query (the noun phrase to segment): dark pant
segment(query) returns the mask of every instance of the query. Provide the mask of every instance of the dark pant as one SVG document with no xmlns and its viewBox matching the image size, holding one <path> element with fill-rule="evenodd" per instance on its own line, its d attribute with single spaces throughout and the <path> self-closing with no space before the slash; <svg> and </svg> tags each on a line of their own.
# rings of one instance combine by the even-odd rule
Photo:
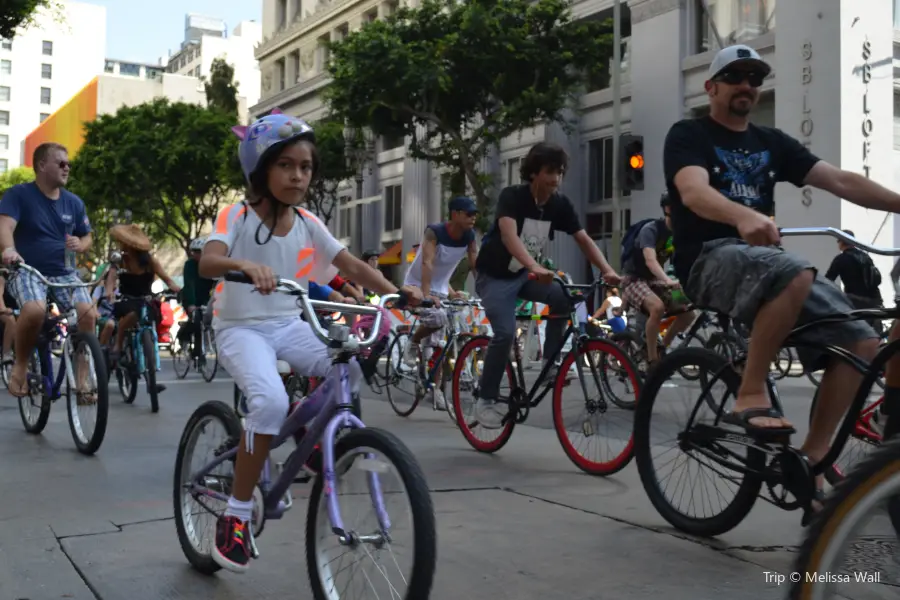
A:
<svg viewBox="0 0 900 600">
<path fill-rule="evenodd" d="M 177 336 L 180 342 L 184 344 L 193 337 L 193 354 L 198 357 L 203 355 L 202 344 L 202 337 L 205 308 L 202 306 L 196 308 L 190 313 L 189 320 L 182 325 L 179 330 Z"/>
<path fill-rule="evenodd" d="M 516 304 L 518 298 L 548 305 L 552 314 L 564 314 L 570 311 L 570 304 L 567 296 L 558 283 L 542 284 L 527 279 L 527 271 L 511 279 L 500 279 L 478 272 L 476 280 L 476 292 L 480 298 L 493 332 L 483 363 L 480 387 L 481 398 L 497 399 L 500 384 L 505 374 L 505 369 L 516 333 Z M 544 355 L 548 359 L 560 346 L 566 323 L 563 319 L 547 321 Z"/>
</svg>

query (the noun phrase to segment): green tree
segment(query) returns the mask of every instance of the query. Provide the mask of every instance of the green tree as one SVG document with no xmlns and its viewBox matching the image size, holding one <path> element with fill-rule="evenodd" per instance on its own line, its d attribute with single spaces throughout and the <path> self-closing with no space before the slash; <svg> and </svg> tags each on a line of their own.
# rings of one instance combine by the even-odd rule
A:
<svg viewBox="0 0 900 600">
<path fill-rule="evenodd" d="M 312 185 L 307 196 L 307 202 L 312 211 L 327 225 L 331 221 L 339 201 L 338 190 L 341 183 L 354 176 L 354 170 L 348 167 L 345 156 L 344 122 L 333 117 L 327 117 L 312 124 L 316 137 L 316 145 L 320 161 L 319 173 Z"/>
<path fill-rule="evenodd" d="M 157 98 L 151 102 L 131 107 L 123 107 L 116 113 L 99 117 L 96 121 L 85 124 L 85 141 L 72 164 L 72 189 L 84 199 L 93 220 L 108 219 L 109 211 L 131 211 L 133 221 L 141 223 L 154 240 L 174 242 L 186 250 L 205 225 L 212 223 L 222 203 L 233 200 L 233 173 L 229 172 L 231 159 L 237 152 L 238 139 L 231 130 L 234 120 L 220 111 L 181 102 L 170 103 L 166 98 Z"/>
<path fill-rule="evenodd" d="M 238 120 L 238 82 L 234 82 L 234 68 L 222 58 L 215 58 L 212 62 L 208 81 L 204 81 L 205 94 L 209 108 L 220 110 L 234 119 Z"/>
<path fill-rule="evenodd" d="M 18 167 L 1 174 L 0 175 L 0 197 L 10 188 L 18 184 L 34 181 L 35 177 L 34 169 L 27 167 Z"/>
<path fill-rule="evenodd" d="M 478 171 L 479 161 L 505 137 L 543 122 L 557 122 L 572 130 L 565 113 L 576 105 L 583 88 L 584 74 L 606 69 L 613 49 L 610 24 L 597 21 L 572 21 L 570 0 L 501 0 L 425 0 L 416 9 L 402 8 L 387 19 L 373 22 L 331 46 L 330 73 L 333 81 L 326 92 L 332 111 L 355 127 L 370 127 L 377 135 L 411 135 L 410 155 L 462 172 L 485 217 L 490 215 L 490 179 Z"/>
<path fill-rule="evenodd" d="M 55 0 L 3 0 L 0 10 L 0 37 L 11 39 L 15 36 L 17 29 L 32 25 L 39 9 L 51 9 L 51 15 L 58 20 L 62 12 L 62 6 Z"/>
</svg>

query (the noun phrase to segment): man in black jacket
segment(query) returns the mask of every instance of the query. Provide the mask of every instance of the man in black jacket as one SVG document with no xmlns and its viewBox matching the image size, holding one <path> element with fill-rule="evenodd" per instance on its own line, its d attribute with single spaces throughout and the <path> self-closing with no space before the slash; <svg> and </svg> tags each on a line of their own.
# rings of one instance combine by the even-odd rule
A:
<svg viewBox="0 0 900 600">
<path fill-rule="evenodd" d="M 834 281 L 840 277 L 846 295 L 852 302 L 856 309 L 875 308 L 883 307 L 883 303 L 879 287 L 882 280 L 881 274 L 868 254 L 857 248 L 848 245 L 838 239 L 838 245 L 840 252 L 833 260 L 825 276 L 829 280 Z M 881 336 L 883 333 L 883 324 L 877 319 L 869 322 Z M 854 231 L 849 230 L 843 230 L 848 236 L 855 237 Z"/>
</svg>

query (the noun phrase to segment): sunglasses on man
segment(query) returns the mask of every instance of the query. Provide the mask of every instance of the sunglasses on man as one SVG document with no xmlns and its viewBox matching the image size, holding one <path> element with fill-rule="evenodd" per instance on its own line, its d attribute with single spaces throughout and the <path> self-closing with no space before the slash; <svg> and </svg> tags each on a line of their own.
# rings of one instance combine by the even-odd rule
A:
<svg viewBox="0 0 900 600">
<path fill-rule="evenodd" d="M 730 85 L 738 85 L 746 81 L 750 87 L 757 88 L 761 86 L 765 77 L 760 73 L 752 71 L 734 70 L 729 70 L 721 73 L 714 78 L 714 81 L 718 81 Z"/>
</svg>

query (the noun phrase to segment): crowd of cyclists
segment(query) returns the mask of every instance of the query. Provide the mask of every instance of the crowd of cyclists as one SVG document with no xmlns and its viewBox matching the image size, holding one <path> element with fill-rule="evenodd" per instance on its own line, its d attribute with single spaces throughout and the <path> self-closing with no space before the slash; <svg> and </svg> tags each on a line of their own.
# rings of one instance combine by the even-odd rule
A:
<svg viewBox="0 0 900 600">
<path fill-rule="evenodd" d="M 733 404 L 718 418 L 761 444 L 796 433 L 769 395 L 767 384 L 773 359 L 794 327 L 859 308 L 881 308 L 880 275 L 869 257 L 842 240 L 839 255 L 823 278 L 808 260 L 784 250 L 774 216 L 774 184 L 781 181 L 818 187 L 864 207 L 900 213 L 900 196 L 867 179 L 827 164 L 782 131 L 752 125 L 748 119 L 770 67 L 750 47 L 734 46 L 721 50 L 711 65 L 707 85 L 711 115 L 674 124 L 662 149 L 667 190 L 660 200 L 661 215 L 633 224 L 623 237 L 621 273 L 617 272 L 584 229 L 573 204 L 559 189 L 569 160 L 563 148 L 543 141 L 532 147 L 520 165 L 521 183 L 501 190 L 492 223 L 478 244 L 474 228 L 479 209 L 472 199 L 460 195 L 449 202 L 447 220 L 428 225 L 402 285 L 396 286 L 379 271 L 377 250 L 354 257 L 303 204 L 320 164 L 312 128 L 303 120 L 274 111 L 249 125 L 232 128 L 240 140 L 239 159 L 250 190 L 246 200 L 221 209 L 209 236 L 191 241 L 180 287 L 153 256 L 151 242 L 137 224 L 120 224 L 109 231 L 118 248 L 91 295 L 72 268 L 71 254 L 86 252 L 94 242 L 83 201 L 65 189 L 70 165 L 65 147 L 43 143 L 34 153 L 35 182 L 11 187 L 0 203 L 0 244 L 5 270 L 0 315 L 4 328 L 2 362 L 9 367 L 8 390 L 19 399 L 32 394 L 28 363 L 50 300 L 64 311 L 76 310 L 78 330 L 95 334 L 108 350 L 109 369 L 122 362 L 127 342 L 158 277 L 179 298 L 189 317 L 177 334 L 178 345 L 202 348 L 204 331 L 213 331 L 216 355 L 246 399 L 227 503 L 217 520 L 210 556 L 221 568 L 241 573 L 254 555 L 254 493 L 275 438 L 300 404 L 286 392 L 279 360 L 303 377 L 324 378 L 345 341 L 339 328 L 328 329 L 337 346 L 324 345 L 298 313 L 296 298 L 278 292 L 280 276 L 302 285 L 311 299 L 346 305 L 381 305 L 381 297 L 395 295 L 417 315 L 414 330 L 390 333 L 408 337 L 391 376 L 399 379 L 441 350 L 452 314 L 450 306 L 469 297 L 449 284 L 460 263 L 467 259 L 478 301 L 492 329 L 477 355 L 467 389 L 460 381 L 461 359 L 451 366 L 453 399 L 445 397 L 441 364 L 428 374 L 434 408 L 454 413 L 460 428 L 511 431 L 512 421 L 525 419 L 521 402 L 504 396 L 500 386 L 512 376 L 510 356 L 518 357 L 522 300 L 547 306 L 541 377 L 558 397 L 576 376 L 581 386 L 598 367 L 607 388 L 613 379 L 631 380 L 634 399 L 642 382 L 663 372 L 668 351 L 704 310 L 744 324 L 753 335 L 748 336 Z M 798 354 L 807 372 L 826 369 L 808 435 L 798 454 L 811 469 L 827 456 L 833 435 L 863 379 L 859 373 L 827 357 L 817 346 L 837 346 L 871 362 L 881 343 L 880 320 L 874 317 L 801 330 L 795 337 L 807 341 Z M 560 353 L 572 320 L 585 337 L 611 337 L 633 328 L 644 338 L 644 365 L 635 376 L 637 356 L 613 348 L 596 363 L 590 346 L 581 346 L 589 373 Z M 569 235 L 601 276 L 590 286 L 578 286 L 548 266 L 549 243 L 558 231 Z M 892 414 L 900 403 L 900 370 L 893 356 L 885 363 L 884 414 Z M 367 373 L 350 360 L 346 384 L 356 399 Z M 820 511 L 824 501 L 824 475 L 818 475 L 809 510 Z M 462 389 L 472 392 L 472 413 L 463 410 Z M 43 274 L 43 280 L 16 264 L 23 262 Z M 79 362 L 78 385 L 90 385 Z M 241 284 L 228 274 L 241 273 L 253 286 Z M 584 438 L 599 434 L 584 423 Z M 90 404 L 92 389 L 79 393 Z M 885 437 L 897 432 L 890 420 Z M 832 282 L 840 277 L 847 294 Z M 347 327 L 360 325 L 348 314 Z"/>
</svg>

